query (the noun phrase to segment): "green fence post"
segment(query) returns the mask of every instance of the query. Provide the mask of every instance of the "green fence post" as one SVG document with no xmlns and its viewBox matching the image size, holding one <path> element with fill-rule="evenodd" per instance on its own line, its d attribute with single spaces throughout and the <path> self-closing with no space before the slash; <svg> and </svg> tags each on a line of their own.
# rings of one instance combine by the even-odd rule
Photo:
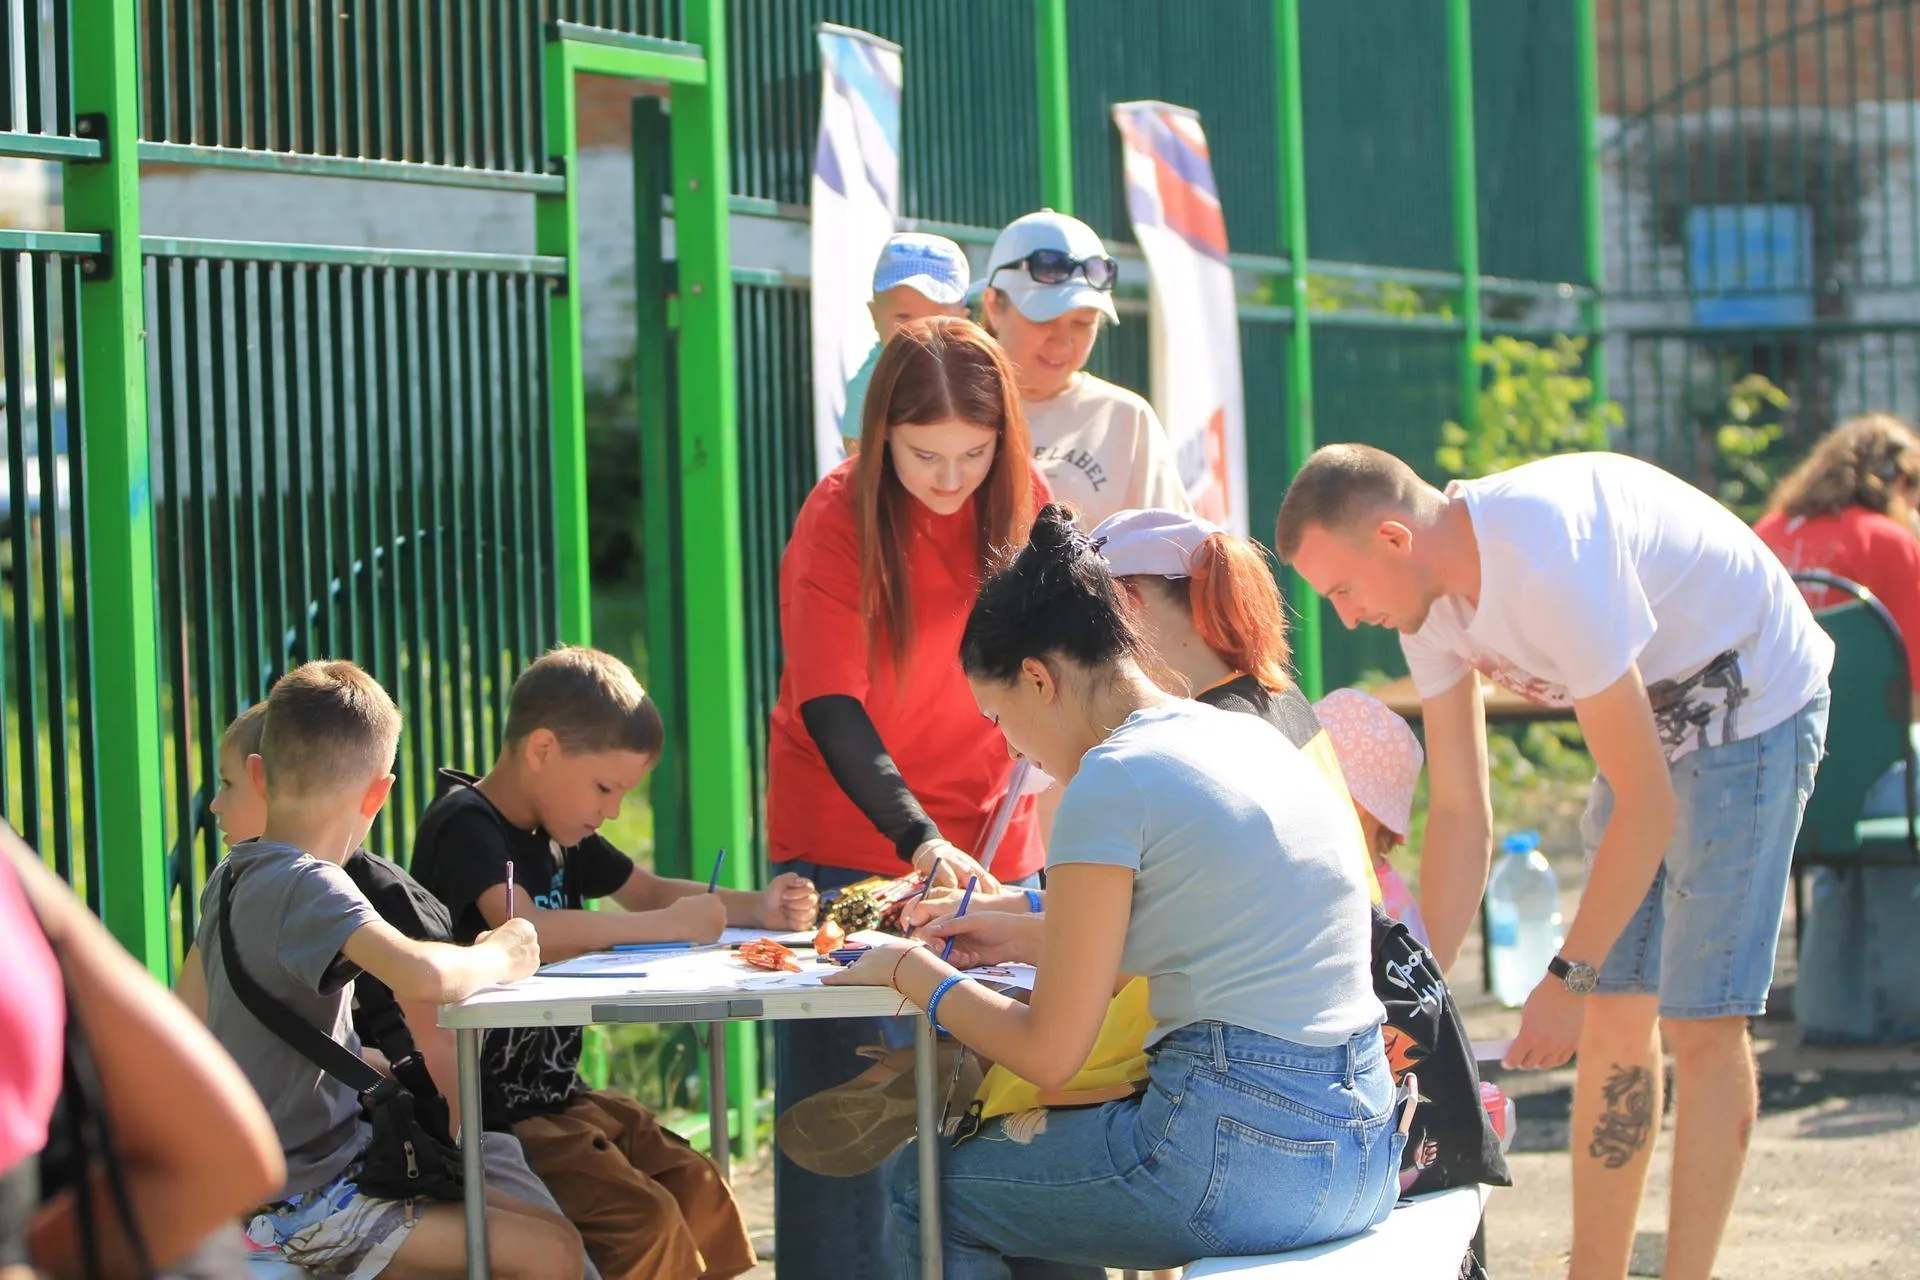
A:
<svg viewBox="0 0 1920 1280">
<path fill-rule="evenodd" d="M 703 49 L 708 77 L 703 86 L 675 86 L 672 107 L 672 160 L 679 295 L 679 516 L 685 590 L 682 641 L 687 687 L 690 832 L 696 867 L 724 847 L 733 851 L 725 866 L 726 883 L 749 889 L 758 870 L 751 863 L 743 588 L 734 325 L 729 226 L 728 42 L 725 0 L 689 0 L 684 7 L 686 38 Z M 760 1081 L 757 1036 L 751 1024 L 729 1028 L 729 1085 L 745 1158 L 753 1153 Z"/>
<path fill-rule="evenodd" d="M 62 182 L 67 229 L 102 234 L 105 250 L 84 265 L 78 299 L 83 458 L 89 491 L 85 514 L 89 556 L 85 575 L 96 645 L 93 673 L 97 706 L 114 709 L 115 729 L 98 737 L 99 836 L 102 918 L 121 943 L 163 982 L 170 974 L 162 785 L 163 749 L 154 583 L 155 567 L 144 344 L 145 326 L 139 197 L 136 8 L 127 0 L 74 0 L 72 15 L 73 100 L 78 129 L 102 144 L 100 161 L 67 165 Z"/>
<path fill-rule="evenodd" d="M 554 568 L 558 599 L 558 636 L 564 644 L 591 645 L 591 595 L 586 490 L 586 465 L 576 161 L 577 157 L 576 91 L 572 64 L 564 40 L 548 40 L 544 55 L 544 129 L 548 161 L 566 180 L 560 192 L 541 192 L 536 199 L 536 253 L 565 258 L 567 273 L 551 286 L 548 299 L 549 333 L 548 396 L 553 449 Z M 580 1072 L 595 1087 L 605 1087 L 610 1067 L 605 1030 L 591 1026 L 584 1037 Z M 484 744 L 489 753 L 498 744 Z"/>
<path fill-rule="evenodd" d="M 668 314 L 670 279 L 665 262 L 662 225 L 669 146 L 668 119 L 661 99 L 644 93 L 633 98 L 631 151 L 635 226 L 635 406 L 640 438 L 642 505 L 641 541 L 644 563 L 648 687 L 665 723 L 667 738 L 661 759 L 649 780 L 654 822 L 654 870 L 679 879 L 693 877 L 687 825 L 688 776 L 685 677 L 678 624 L 683 611 L 684 585 L 680 577 L 679 498 L 669 392 L 672 343 Z"/>
<path fill-rule="evenodd" d="M 1276 0 L 1274 11 L 1276 82 L 1283 240 L 1289 259 L 1289 304 L 1292 317 L 1287 340 L 1288 370 L 1286 413 L 1290 461 L 1296 471 L 1314 449 L 1312 346 L 1308 280 L 1309 248 L 1307 230 L 1303 103 L 1298 0 Z M 1323 693 L 1322 606 L 1316 594 L 1296 573 L 1288 576 L 1297 615 L 1291 640 L 1296 673 L 1303 691 L 1312 699 Z"/>
<path fill-rule="evenodd" d="M 548 159 L 566 179 L 562 192 L 542 192 L 536 199 L 536 247 L 539 254 L 565 257 L 568 269 L 549 295 L 549 391 L 553 445 L 555 570 L 559 601 L 559 636 L 566 644 L 591 644 L 591 596 L 588 537 L 578 215 L 576 91 L 572 64 L 564 40 L 549 40 L 545 46 L 544 123 Z"/>
<path fill-rule="evenodd" d="M 1063 213 L 1072 213 L 1074 206 L 1068 48 L 1068 24 L 1066 0 L 1036 0 L 1036 53 L 1040 116 L 1041 188 L 1043 205 Z"/>
<path fill-rule="evenodd" d="M 1453 172 L 1455 233 L 1459 267 L 1462 277 L 1459 300 L 1463 320 L 1460 423 L 1470 434 L 1478 429 L 1477 399 L 1481 383 L 1477 354 L 1481 339 L 1482 311 L 1478 233 L 1477 176 L 1474 125 L 1471 14 L 1471 0 L 1448 0 L 1447 58 L 1450 89 L 1450 117 Z"/>
<path fill-rule="evenodd" d="M 1592 404 L 1599 405 L 1609 400 L 1604 341 L 1604 304 L 1602 293 L 1604 254 L 1602 184 L 1602 158 L 1598 140 L 1598 41 L 1595 0 L 1575 0 L 1579 108 L 1582 116 L 1582 185 L 1586 282 L 1592 291 L 1582 306 L 1582 322 L 1588 338 L 1587 371 L 1593 385 Z"/>
</svg>

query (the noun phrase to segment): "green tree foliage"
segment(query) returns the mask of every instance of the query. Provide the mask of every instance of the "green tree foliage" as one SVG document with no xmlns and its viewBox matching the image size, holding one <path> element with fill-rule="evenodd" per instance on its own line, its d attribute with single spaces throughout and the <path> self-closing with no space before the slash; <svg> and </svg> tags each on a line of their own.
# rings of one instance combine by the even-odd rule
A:
<svg viewBox="0 0 1920 1280">
<path fill-rule="evenodd" d="M 1581 372 L 1587 341 L 1560 335 L 1548 347 L 1505 335 L 1481 344 L 1475 358 L 1485 375 L 1478 397 L 1478 425 L 1472 433 L 1456 422 L 1445 422 L 1437 461 L 1448 474 L 1465 479 L 1489 475 L 1550 454 L 1607 449 L 1611 431 L 1623 422 L 1619 405 L 1610 401 L 1594 405 L 1592 380 Z"/>
</svg>

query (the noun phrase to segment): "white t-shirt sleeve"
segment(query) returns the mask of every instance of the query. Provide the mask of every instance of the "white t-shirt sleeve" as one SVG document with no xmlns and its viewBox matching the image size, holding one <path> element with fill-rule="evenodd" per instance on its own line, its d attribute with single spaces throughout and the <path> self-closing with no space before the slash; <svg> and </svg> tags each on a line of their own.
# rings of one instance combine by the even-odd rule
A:
<svg viewBox="0 0 1920 1280">
<path fill-rule="evenodd" d="M 1533 565 L 1521 588 L 1508 598 L 1529 612 L 1524 630 L 1535 649 L 1552 657 L 1570 697 L 1576 701 L 1594 696 L 1615 684 L 1638 659 L 1655 634 L 1656 619 L 1626 545 L 1602 522 L 1597 522 L 1590 536 L 1574 546 L 1571 565 Z M 1711 601 L 1700 601 L 1700 608 L 1712 608 Z"/>
<path fill-rule="evenodd" d="M 1459 654 L 1429 637 L 1423 632 L 1400 635 L 1401 648 L 1417 691 L 1423 699 L 1437 697 L 1454 687 L 1471 669 L 1469 663 Z"/>
<path fill-rule="evenodd" d="M 1135 509 L 1158 509 L 1186 513 L 1192 510 L 1191 501 L 1183 482 L 1165 429 L 1150 405 L 1140 402 L 1137 408 L 1134 455 L 1129 484 L 1128 507 Z"/>
</svg>

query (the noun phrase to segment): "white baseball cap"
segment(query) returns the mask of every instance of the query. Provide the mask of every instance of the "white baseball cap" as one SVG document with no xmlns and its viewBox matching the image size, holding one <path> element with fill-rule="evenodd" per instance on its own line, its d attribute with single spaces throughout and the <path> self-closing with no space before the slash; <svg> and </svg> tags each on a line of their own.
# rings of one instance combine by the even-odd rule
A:
<svg viewBox="0 0 1920 1280">
<path fill-rule="evenodd" d="M 1193 514 L 1157 509 L 1119 511 L 1099 524 L 1089 535 L 1100 544 L 1098 551 L 1115 577 L 1154 575 L 1173 578 L 1192 577 L 1192 560 L 1208 537 L 1225 530 Z"/>
<path fill-rule="evenodd" d="M 1097 288 L 1078 272 L 1064 283 L 1048 285 L 1033 280 L 1022 263 L 1037 250 L 1058 250 L 1078 261 L 1109 256 L 1102 240 L 1089 225 L 1073 217 L 1046 208 L 1015 220 L 1003 229 L 996 240 L 989 257 L 989 271 L 983 286 L 1001 289 L 1027 319 L 1043 324 L 1080 307 L 1096 308 L 1112 322 L 1119 322 L 1110 291 Z"/>
<path fill-rule="evenodd" d="M 898 233 L 887 241 L 876 265 L 872 288 L 876 296 L 897 287 L 908 286 L 937 304 L 951 305 L 963 302 L 969 289 L 971 269 L 968 259 L 958 244 L 946 237 L 921 233 Z"/>
</svg>

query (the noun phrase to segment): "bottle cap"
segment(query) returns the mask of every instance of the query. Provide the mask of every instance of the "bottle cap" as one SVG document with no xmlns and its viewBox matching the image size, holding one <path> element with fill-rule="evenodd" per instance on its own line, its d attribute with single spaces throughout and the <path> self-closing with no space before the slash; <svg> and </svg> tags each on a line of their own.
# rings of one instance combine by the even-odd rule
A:
<svg viewBox="0 0 1920 1280">
<path fill-rule="evenodd" d="M 1539 835 L 1537 831 L 1523 831 L 1508 835 L 1502 842 L 1503 854 L 1523 856 L 1537 850 L 1539 846 Z"/>
</svg>

